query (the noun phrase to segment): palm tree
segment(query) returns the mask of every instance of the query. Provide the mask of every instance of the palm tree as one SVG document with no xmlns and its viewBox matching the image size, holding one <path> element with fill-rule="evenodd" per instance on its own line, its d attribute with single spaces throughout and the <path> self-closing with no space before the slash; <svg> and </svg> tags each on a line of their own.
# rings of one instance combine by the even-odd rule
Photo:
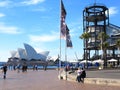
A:
<svg viewBox="0 0 120 90">
<path fill-rule="evenodd" d="M 109 38 L 109 34 L 108 36 L 105 32 L 102 32 L 98 34 L 98 39 L 102 40 L 101 41 L 101 45 L 104 41 L 107 41 L 105 40 Z"/>
<path fill-rule="evenodd" d="M 107 58 L 106 60 L 107 52 L 106 51 L 109 46 L 109 43 L 107 42 L 103 42 L 102 47 L 104 60 L 104 66 L 107 67 Z"/>
<path fill-rule="evenodd" d="M 86 43 L 85 47 L 89 46 L 88 45 L 88 43 L 87 43 L 89 38 L 91 37 L 90 33 L 84 32 L 86 33 L 84 33 L 78 38 L 83 39 L 85 39 L 85 45 Z"/>
<path fill-rule="evenodd" d="M 116 46 L 118 47 L 118 57 L 120 57 L 120 54 L 119 56 L 120 52 L 119 53 L 120 49 L 120 40 L 119 38 L 116 42 Z M 119 59 L 118 61 L 118 66 L 119 64 Z"/>
<path fill-rule="evenodd" d="M 103 51 L 103 55 L 101 56 L 104 56 L 100 58 L 105 58 L 104 61 L 104 66 L 107 67 L 106 52 L 106 51 L 109 45 L 108 42 L 104 42 L 107 41 L 105 40 L 109 38 L 109 34 L 108 36 L 105 32 L 102 32 L 98 34 L 98 39 L 102 40 L 101 41 L 101 42 L 100 46 L 102 51 Z"/>
<path fill-rule="evenodd" d="M 90 33 L 84 32 L 86 33 L 84 33 L 78 38 L 83 39 L 85 40 L 85 48 L 89 47 L 88 46 L 88 41 L 91 36 Z M 84 59 L 86 59 L 86 64 L 87 62 L 88 56 L 87 50 L 84 54 Z M 87 63 L 87 68 L 88 68 L 88 64 Z"/>
</svg>

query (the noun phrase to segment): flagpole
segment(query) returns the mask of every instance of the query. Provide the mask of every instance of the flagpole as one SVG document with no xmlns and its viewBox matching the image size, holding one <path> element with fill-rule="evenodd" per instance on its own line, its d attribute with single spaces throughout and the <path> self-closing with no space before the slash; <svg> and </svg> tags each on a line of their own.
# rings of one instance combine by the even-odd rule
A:
<svg viewBox="0 0 120 90">
<path fill-rule="evenodd" d="M 67 69 L 69 68 L 67 67 L 67 40 L 65 40 L 65 43 L 66 45 L 65 45 L 65 61 L 66 61 L 66 80 L 67 80 Z M 66 36 L 67 37 L 67 36 Z M 67 38 L 66 39 L 67 39 Z"/>
<path fill-rule="evenodd" d="M 59 63 L 59 68 L 58 69 L 59 73 L 59 77 L 61 80 L 61 38 L 60 41 L 60 50 Z"/>
<path fill-rule="evenodd" d="M 71 47 L 72 45 L 69 34 L 69 31 L 67 26 L 65 22 L 66 14 L 67 14 L 63 3 L 62 0 L 60 0 L 60 4 L 61 8 L 60 10 L 61 12 L 60 17 L 61 15 L 60 20 L 61 20 L 60 23 L 60 58 L 59 62 L 60 60 L 59 64 L 61 68 L 61 60 L 60 62 L 61 58 L 61 39 L 65 39 L 66 43 L 65 41 L 65 58 L 64 58 L 66 62 L 66 66 L 67 64 L 67 47 Z M 59 75 L 61 79 L 61 73 L 59 69 Z M 66 81 L 67 79 L 67 71 L 66 72 Z M 67 65 L 66 68 L 67 69 Z M 68 44 L 70 45 L 67 45 Z"/>
<path fill-rule="evenodd" d="M 59 45 L 60 49 L 58 50 L 60 50 L 59 54 L 60 52 L 59 56 L 60 54 L 59 59 L 59 69 L 58 67 L 59 75 L 59 79 L 61 79 L 61 0 L 60 1 L 60 31 L 59 29 L 60 37 L 60 47 Z"/>
</svg>

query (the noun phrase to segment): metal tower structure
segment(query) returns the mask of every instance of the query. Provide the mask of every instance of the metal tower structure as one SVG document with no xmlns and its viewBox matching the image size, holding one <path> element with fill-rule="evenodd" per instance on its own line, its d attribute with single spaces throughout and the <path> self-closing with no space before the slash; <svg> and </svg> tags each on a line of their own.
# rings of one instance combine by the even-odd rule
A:
<svg viewBox="0 0 120 90">
<path fill-rule="evenodd" d="M 95 55 L 99 55 L 99 49 L 98 47 L 101 42 L 98 38 L 97 39 L 99 33 L 101 32 L 105 32 L 106 34 L 106 27 L 109 26 L 109 12 L 108 8 L 104 5 L 100 4 L 96 4 L 96 3 L 90 6 L 85 7 L 85 9 L 83 11 L 83 33 L 87 33 L 86 32 L 90 34 L 91 36 L 87 41 L 87 43 L 84 38 L 84 58 L 85 59 L 89 60 L 90 58 L 90 53 L 91 49 L 93 51 L 95 51 Z"/>
</svg>

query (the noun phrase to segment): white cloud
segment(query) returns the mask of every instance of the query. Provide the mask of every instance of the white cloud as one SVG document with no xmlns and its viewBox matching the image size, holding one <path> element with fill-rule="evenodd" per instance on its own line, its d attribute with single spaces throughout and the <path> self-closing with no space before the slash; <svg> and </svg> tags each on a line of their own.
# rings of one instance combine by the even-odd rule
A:
<svg viewBox="0 0 120 90">
<path fill-rule="evenodd" d="M 4 17 L 5 15 L 6 14 L 0 13 L 0 17 Z"/>
<path fill-rule="evenodd" d="M 109 10 L 109 15 L 114 15 L 118 13 L 118 11 L 117 7 L 110 7 Z"/>
<path fill-rule="evenodd" d="M 49 42 L 57 40 L 59 38 L 57 33 L 51 33 L 53 34 L 45 35 L 29 35 L 30 40 L 33 42 Z"/>
<path fill-rule="evenodd" d="M 8 1 L 0 1 L 0 7 L 5 7 L 9 5 L 10 1 L 6 0 Z"/>
<path fill-rule="evenodd" d="M 35 11 L 39 11 L 43 12 L 47 10 L 45 9 L 47 8 L 41 7 L 37 8 L 32 10 Z"/>
<path fill-rule="evenodd" d="M 15 0 L 17 1 L 9 0 L 1 0 L 3 1 L 0 0 L 0 7 L 3 7 L 8 8 L 9 7 L 10 8 L 17 7 L 25 5 L 36 5 L 45 1 L 46 0 Z"/>
<path fill-rule="evenodd" d="M 26 0 L 22 2 L 23 4 L 30 5 L 36 5 L 36 4 L 44 2 L 46 0 Z"/>
<path fill-rule="evenodd" d="M 0 33 L 15 34 L 21 33 L 18 31 L 18 28 L 14 26 L 8 26 L 3 23 L 0 23 Z"/>
</svg>

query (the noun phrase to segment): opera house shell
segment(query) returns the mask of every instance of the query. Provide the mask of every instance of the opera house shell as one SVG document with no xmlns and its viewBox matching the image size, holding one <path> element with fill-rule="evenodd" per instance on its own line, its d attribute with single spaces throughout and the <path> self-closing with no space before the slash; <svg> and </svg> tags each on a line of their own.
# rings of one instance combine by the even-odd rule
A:
<svg viewBox="0 0 120 90">
<path fill-rule="evenodd" d="M 31 60 L 42 60 L 46 61 L 47 59 L 47 57 L 49 53 L 49 51 L 46 51 L 38 53 L 36 51 L 33 47 L 25 43 L 24 44 L 25 49 L 21 48 L 17 48 L 19 49 L 16 51 L 12 51 L 10 52 L 11 56 L 10 59 L 14 59 L 15 61 L 15 59 L 20 60 L 24 60 L 22 59 L 30 61 Z"/>
</svg>

